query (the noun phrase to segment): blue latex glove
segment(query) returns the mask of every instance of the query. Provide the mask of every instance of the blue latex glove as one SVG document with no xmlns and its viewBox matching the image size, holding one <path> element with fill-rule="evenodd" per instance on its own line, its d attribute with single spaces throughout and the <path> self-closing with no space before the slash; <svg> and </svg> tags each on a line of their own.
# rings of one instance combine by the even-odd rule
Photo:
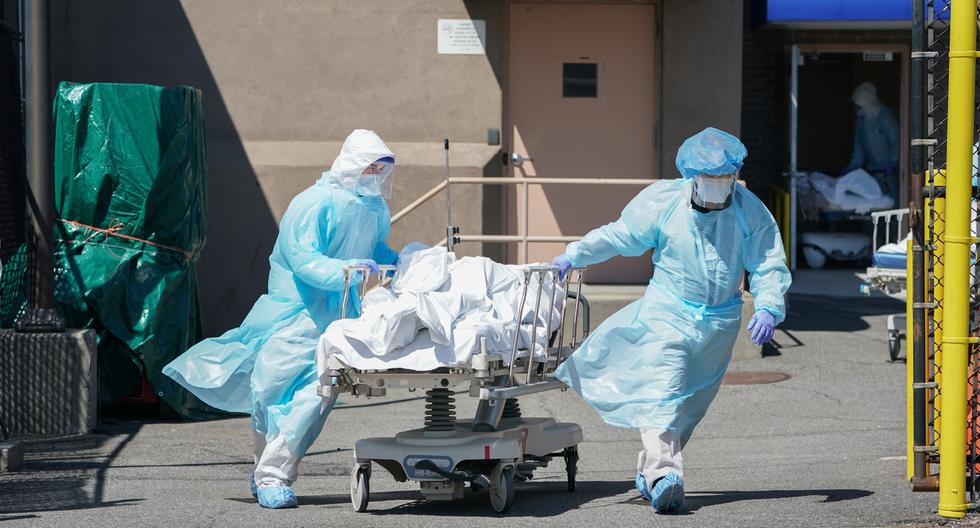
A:
<svg viewBox="0 0 980 528">
<path fill-rule="evenodd" d="M 552 260 L 551 265 L 559 268 L 559 278 L 563 280 L 571 267 L 571 262 L 569 258 L 566 254 L 562 254 L 557 256 Z"/>
<path fill-rule="evenodd" d="M 751 340 L 757 345 L 763 345 L 771 341 L 775 330 L 776 324 L 774 316 L 766 310 L 757 310 L 751 319 L 746 329 L 751 332 Z"/>
<path fill-rule="evenodd" d="M 377 263 L 371 259 L 363 259 L 355 261 L 355 265 L 367 267 L 370 274 L 376 274 L 381 273 Z"/>
</svg>

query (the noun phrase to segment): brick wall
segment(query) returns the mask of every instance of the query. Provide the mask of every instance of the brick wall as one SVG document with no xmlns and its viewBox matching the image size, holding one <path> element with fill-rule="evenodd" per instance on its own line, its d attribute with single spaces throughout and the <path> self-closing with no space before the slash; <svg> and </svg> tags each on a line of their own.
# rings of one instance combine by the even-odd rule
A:
<svg viewBox="0 0 980 528">
<path fill-rule="evenodd" d="M 890 43 L 911 44 L 911 30 L 812 30 L 760 27 L 752 28 L 753 12 L 752 2 L 746 2 L 744 15 L 741 137 L 750 154 L 742 171 L 742 176 L 752 190 L 762 197 L 768 198 L 770 186 L 783 181 L 782 175 L 788 168 L 789 149 L 788 130 L 789 120 L 788 105 L 790 48 L 793 44 L 836 43 L 846 44 L 865 43 L 883 44 Z"/>
<path fill-rule="evenodd" d="M 24 239 L 24 209 L 25 199 L 22 186 L 24 166 L 23 129 L 20 97 L 19 72 L 15 30 L 0 21 L 0 261 L 6 261 Z"/>
</svg>

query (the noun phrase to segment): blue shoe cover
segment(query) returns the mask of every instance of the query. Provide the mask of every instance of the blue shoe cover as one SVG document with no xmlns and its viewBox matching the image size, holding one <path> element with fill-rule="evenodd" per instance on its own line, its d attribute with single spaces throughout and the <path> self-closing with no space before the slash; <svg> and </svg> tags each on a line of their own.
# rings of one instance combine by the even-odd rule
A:
<svg viewBox="0 0 980 528">
<path fill-rule="evenodd" d="M 657 513 L 664 513 L 675 512 L 682 506 L 684 499 L 683 480 L 678 474 L 670 473 L 655 482 L 652 491 L 651 505 Z"/>
<path fill-rule="evenodd" d="M 258 488 L 257 493 L 258 502 L 261 507 L 272 509 L 293 508 L 297 506 L 297 499 L 295 494 L 291 488 L 287 486 L 269 486 Z"/>
<path fill-rule="evenodd" d="M 638 473 L 635 481 L 636 487 L 642 498 L 648 501 L 652 499 L 650 489 L 647 485 L 644 475 L 642 473 Z"/>
<path fill-rule="evenodd" d="M 256 481 L 255 483 L 254 472 L 250 477 L 249 484 L 250 492 L 252 496 L 257 498 L 258 494 L 257 487 Z"/>
</svg>

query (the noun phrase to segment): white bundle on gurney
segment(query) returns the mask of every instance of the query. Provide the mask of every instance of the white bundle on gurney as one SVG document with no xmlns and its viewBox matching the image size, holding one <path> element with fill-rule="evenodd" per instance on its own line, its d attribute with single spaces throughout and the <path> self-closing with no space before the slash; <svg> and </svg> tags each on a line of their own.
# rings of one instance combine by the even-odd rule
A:
<svg viewBox="0 0 980 528">
<path fill-rule="evenodd" d="M 882 193 L 881 189 L 876 180 L 869 173 L 862 169 L 857 169 L 842 176 L 835 178 L 819 172 L 802 172 L 798 174 L 797 185 L 801 200 L 806 203 L 811 201 L 821 211 L 853 211 L 858 214 L 862 214 L 875 210 L 887 209 L 894 206 L 894 199 Z"/>
<path fill-rule="evenodd" d="M 362 370 L 401 369 L 423 371 L 467 365 L 473 354 L 479 352 L 481 338 L 486 338 L 486 350 L 489 358 L 509 361 L 518 319 L 521 323 L 518 348 L 526 352 L 537 312 L 535 358 L 545 359 L 546 328 L 559 328 L 564 296 L 561 288 L 553 295 L 551 282 L 546 280 L 541 289 L 541 309 L 536 312 L 538 287 L 537 275 L 533 275 L 522 315 L 518 317 L 525 274 L 519 268 L 499 264 L 483 257 L 465 257 L 457 261 L 454 255 L 443 248 L 431 248 L 403 256 L 391 288 L 375 288 L 363 298 L 361 317 L 354 319 L 341 319 L 331 324 L 318 341 L 317 362 L 322 370 L 332 355 L 351 368 Z M 549 326 L 546 316 L 549 312 L 553 319 Z"/>
</svg>

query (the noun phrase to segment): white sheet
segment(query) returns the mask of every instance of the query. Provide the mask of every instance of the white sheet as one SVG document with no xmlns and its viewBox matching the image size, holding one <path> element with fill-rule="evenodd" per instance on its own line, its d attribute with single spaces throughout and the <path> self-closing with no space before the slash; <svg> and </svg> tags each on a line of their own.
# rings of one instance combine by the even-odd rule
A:
<svg viewBox="0 0 980 528">
<path fill-rule="evenodd" d="M 863 214 L 871 211 L 888 209 L 894 206 L 895 202 L 891 197 L 882 194 L 880 187 L 875 179 L 868 173 L 862 169 L 857 169 L 837 178 L 818 172 L 802 172 L 798 174 L 797 186 L 801 199 L 805 203 L 812 200 L 816 207 L 822 211 L 853 211 L 858 214 Z"/>
<path fill-rule="evenodd" d="M 486 337 L 488 355 L 509 363 L 523 287 L 524 275 L 520 268 L 499 264 L 482 257 L 467 257 L 457 260 L 443 248 L 431 248 L 402 257 L 401 265 L 391 289 L 374 289 L 365 296 L 361 318 L 334 321 L 318 341 L 317 352 L 318 374 L 325 380 L 327 359 L 334 355 L 349 367 L 365 370 L 404 369 L 418 371 L 466 365 L 473 354 L 479 351 L 480 337 Z M 540 313 L 538 317 L 535 357 L 544 358 L 548 315 L 550 311 L 553 331 L 559 327 L 564 293 L 559 285 L 554 305 L 547 309 L 553 296 L 550 281 L 546 279 L 542 289 Z M 526 351 L 530 344 L 530 335 L 536 307 L 538 283 L 533 275 L 522 317 L 519 348 Z"/>
</svg>

